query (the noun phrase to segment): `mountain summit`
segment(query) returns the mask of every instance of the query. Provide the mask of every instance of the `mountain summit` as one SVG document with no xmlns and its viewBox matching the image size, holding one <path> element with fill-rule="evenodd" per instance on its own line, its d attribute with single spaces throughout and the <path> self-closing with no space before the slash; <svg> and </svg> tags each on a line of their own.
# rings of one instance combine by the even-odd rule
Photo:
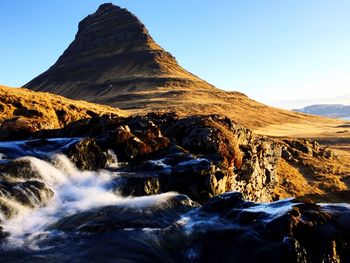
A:
<svg viewBox="0 0 350 263">
<path fill-rule="evenodd" d="M 322 128 L 325 122 L 337 125 L 336 121 L 306 115 L 278 109 L 267 106 L 251 99 L 239 92 L 228 92 L 218 89 L 182 68 L 173 56 L 158 45 L 149 34 L 146 28 L 138 18 L 127 10 L 111 4 L 102 4 L 94 14 L 88 16 L 80 22 L 78 31 L 74 40 L 52 67 L 25 85 L 25 87 L 36 91 L 45 91 L 65 96 L 65 97 L 110 105 L 137 114 L 153 111 L 175 111 L 181 115 L 206 114 L 222 114 L 229 117 L 235 121 L 263 134 L 270 134 L 269 126 L 272 124 L 274 135 L 286 135 L 286 123 L 292 123 L 292 134 L 298 134 L 306 129 L 304 124 Z"/>
<path fill-rule="evenodd" d="M 122 101 L 135 98 L 130 94 L 135 94 L 137 98 L 147 99 L 147 92 L 158 90 L 163 93 L 169 86 L 175 87 L 179 90 L 184 88 L 212 90 L 214 87 L 185 70 L 177 63 L 176 59 L 157 44 L 149 34 L 146 28 L 139 19 L 127 10 L 111 4 L 102 4 L 94 14 L 88 16 L 79 23 L 79 28 L 75 39 L 51 68 L 25 85 L 28 88 L 39 91 L 47 91 L 62 95 L 70 98 L 79 99 L 127 107 Z M 124 94 L 129 94 L 127 99 Z"/>
</svg>

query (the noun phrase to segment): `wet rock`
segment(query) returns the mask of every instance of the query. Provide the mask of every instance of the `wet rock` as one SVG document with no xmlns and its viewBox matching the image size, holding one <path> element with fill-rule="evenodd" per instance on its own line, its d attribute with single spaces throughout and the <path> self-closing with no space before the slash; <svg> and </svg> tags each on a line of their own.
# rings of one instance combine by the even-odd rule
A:
<svg viewBox="0 0 350 263">
<path fill-rule="evenodd" d="M 216 171 L 213 171 L 213 166 L 209 166 L 205 169 L 201 169 L 201 174 L 209 174 L 205 182 L 198 180 L 197 185 L 200 191 L 209 193 L 208 197 L 229 191 L 237 190 L 242 192 L 245 198 L 255 201 L 271 201 L 273 190 L 278 180 L 275 171 L 278 160 L 281 154 L 281 149 L 279 144 L 269 139 L 254 135 L 251 131 L 236 124 L 229 119 L 218 115 L 212 115 L 210 116 L 194 116 L 172 121 L 167 128 L 163 128 L 167 136 L 174 138 L 179 145 L 192 153 L 206 157 L 210 160 L 213 160 Z M 185 192 L 193 198 L 197 198 L 189 192 Z M 191 182 L 189 185 L 196 185 Z"/>
<path fill-rule="evenodd" d="M 41 179 L 41 175 L 34 168 L 30 159 L 22 158 L 18 158 L 20 159 L 17 159 L 0 164 L 0 174 L 2 178 L 7 178 L 5 179 L 11 182 L 12 181 L 18 181 L 18 179 L 30 180 L 35 179 Z"/>
<path fill-rule="evenodd" d="M 227 211 L 227 209 L 231 209 L 234 207 L 239 207 L 244 203 L 244 199 L 242 193 L 238 192 L 228 192 L 214 197 L 209 200 L 202 208 L 202 210 L 212 212 L 216 212 Z"/>
<path fill-rule="evenodd" d="M 286 200 L 264 204 L 245 201 L 240 193 L 232 192 L 214 197 L 201 207 L 186 197 L 181 195 L 165 196 L 157 201 L 148 197 L 143 200 L 143 205 L 135 199 L 131 202 L 95 209 L 64 218 L 53 225 L 51 229 L 57 229 L 66 232 L 61 241 L 66 244 L 70 251 L 83 251 L 83 255 L 87 258 L 92 248 L 100 250 L 108 244 L 107 239 L 112 240 L 116 253 L 108 255 L 114 259 L 118 258 L 120 247 L 124 248 L 123 259 L 131 259 L 138 255 L 138 261 L 143 261 L 144 255 L 139 244 L 150 244 L 148 258 L 155 258 L 160 253 L 170 262 L 288 262 L 348 262 L 350 255 L 349 242 L 350 238 L 348 221 L 350 217 L 350 211 L 347 206 L 339 205 L 319 205 Z M 74 236 L 74 242 L 67 240 L 67 236 Z M 135 248 L 133 238 L 137 239 L 139 243 Z M 58 253 L 52 250 L 51 253 Z M 152 253 L 157 250 L 157 254 Z"/>
<path fill-rule="evenodd" d="M 18 204 L 28 208 L 36 208 L 41 207 L 46 205 L 49 200 L 54 196 L 54 192 L 43 183 L 38 181 L 32 180 L 23 182 L 11 183 L 4 181 L 0 182 L 0 211 L 6 218 L 10 218 L 18 213 Z"/>
<path fill-rule="evenodd" d="M 165 191 L 161 191 L 161 186 L 159 178 L 157 175 L 139 174 L 141 173 L 133 174 L 128 173 L 127 175 L 123 177 L 122 181 L 118 185 L 117 192 L 123 196 L 141 196 L 158 194 Z"/>
<path fill-rule="evenodd" d="M 79 169 L 86 170 L 96 170 L 101 169 L 105 167 L 108 161 L 108 157 L 106 152 L 101 149 L 97 143 L 96 139 L 92 138 L 85 138 L 80 141 L 63 152 L 72 160 L 72 161 Z"/>
<path fill-rule="evenodd" d="M 227 191 L 229 189 L 229 180 L 232 174 L 227 170 L 221 169 L 210 161 L 206 159 L 199 159 L 193 158 L 192 160 L 181 162 L 175 165 L 172 172 L 167 179 L 167 190 L 176 191 L 187 195 L 199 202 L 205 202 L 211 197 Z"/>
<path fill-rule="evenodd" d="M 53 225 L 52 228 L 67 231 L 97 232 L 117 230 L 119 229 L 164 228 L 168 226 L 180 218 L 182 214 L 187 212 L 198 205 L 186 196 L 173 194 L 165 196 L 165 199 L 156 201 L 152 204 L 142 204 L 141 202 L 138 206 L 136 199 L 134 205 L 132 202 L 113 206 L 109 206 L 100 208 L 70 216 L 63 219 Z"/>
<path fill-rule="evenodd" d="M 131 190 L 128 184 L 126 193 L 155 193 L 169 191 L 177 191 L 188 195 L 195 200 L 203 202 L 216 195 L 229 191 L 237 190 L 242 192 L 245 198 L 254 201 L 272 201 L 274 189 L 278 180 L 276 173 L 277 162 L 281 155 L 280 144 L 270 139 L 255 135 L 249 130 L 220 115 L 196 116 L 181 118 L 174 114 L 160 114 L 152 113 L 145 116 L 135 116 L 124 118 L 109 116 L 94 117 L 88 120 L 81 120 L 62 129 L 47 133 L 41 132 L 40 136 L 53 136 L 51 135 L 89 137 L 72 147 L 69 151 L 65 151 L 79 168 L 90 170 L 104 168 L 106 164 L 108 150 L 114 150 L 119 162 L 128 162 L 128 167 L 134 172 L 146 170 L 145 164 L 165 159 L 166 168 L 157 167 L 147 168 L 148 173 L 159 175 L 159 187 L 154 185 L 155 180 L 149 185 L 158 189 L 144 191 L 143 185 L 151 183 L 139 178 L 135 181 L 135 190 Z"/>
<path fill-rule="evenodd" d="M 113 135 L 114 139 L 110 138 L 109 140 L 113 145 L 113 149 L 115 149 L 118 156 L 121 161 L 126 161 L 134 159 L 150 153 L 151 151 L 151 147 L 134 135 L 131 132 L 128 126 L 120 126 Z"/>
<path fill-rule="evenodd" d="M 350 211 L 347 207 L 337 206 L 322 207 L 318 205 L 305 203 L 300 204 L 287 201 L 287 200 L 269 204 L 257 204 L 244 202 L 238 193 L 228 193 L 214 198 L 199 210 L 197 221 L 203 220 L 206 216 L 208 221 L 211 215 L 219 215 L 220 220 L 216 224 L 221 226 L 204 233 L 199 229 L 192 229 L 192 235 L 197 238 L 195 242 L 199 256 L 197 257 L 198 262 L 230 262 L 234 259 L 244 262 L 346 262 L 350 255 L 350 249 L 345 240 L 349 240 L 350 236 L 348 231 L 349 227 L 345 223 L 345 218 L 350 218 Z M 199 211 L 207 213 L 204 217 Z M 196 237 L 195 232 L 203 234 Z"/>
</svg>

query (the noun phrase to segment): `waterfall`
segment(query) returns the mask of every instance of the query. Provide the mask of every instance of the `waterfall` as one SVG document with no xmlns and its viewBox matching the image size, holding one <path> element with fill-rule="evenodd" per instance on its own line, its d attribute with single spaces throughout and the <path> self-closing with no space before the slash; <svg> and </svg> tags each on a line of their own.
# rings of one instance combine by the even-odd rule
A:
<svg viewBox="0 0 350 263">
<path fill-rule="evenodd" d="M 53 196 L 44 206 L 37 209 L 31 209 L 20 204 L 13 200 L 8 200 L 18 209 L 18 213 L 7 221 L 2 214 L 3 221 L 2 226 L 4 232 L 11 233 L 6 246 L 11 247 L 15 247 L 22 246 L 35 235 L 40 235 L 46 232 L 49 227 L 58 220 L 66 216 L 72 215 L 76 213 L 99 207 L 120 204 L 118 205 L 139 206 L 141 207 L 158 205 L 165 201 L 170 196 L 175 195 L 174 193 L 170 193 L 153 196 L 137 197 L 122 197 L 117 194 L 115 190 L 115 183 L 118 178 L 118 173 L 105 170 L 93 171 L 79 171 L 69 159 L 64 154 L 55 154 L 47 161 L 39 159 L 35 157 L 22 157 L 15 160 L 29 162 L 32 170 L 37 176 L 38 180 L 42 182 L 54 192 Z M 111 166 L 116 166 L 116 164 L 111 164 Z"/>
</svg>

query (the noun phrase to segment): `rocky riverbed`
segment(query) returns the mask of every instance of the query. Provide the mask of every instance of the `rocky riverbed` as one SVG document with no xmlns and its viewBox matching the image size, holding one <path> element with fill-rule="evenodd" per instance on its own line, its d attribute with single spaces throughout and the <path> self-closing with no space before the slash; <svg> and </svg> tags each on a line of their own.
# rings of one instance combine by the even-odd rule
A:
<svg viewBox="0 0 350 263">
<path fill-rule="evenodd" d="M 323 155 L 329 159 L 329 152 L 307 141 L 291 140 L 278 141 L 255 135 L 249 130 L 222 116 L 194 116 L 181 118 L 173 114 L 153 114 L 145 116 L 123 117 L 102 116 L 75 122 L 61 129 L 36 132 L 7 132 L 9 140 L 0 142 L 0 225 L 0 258 L 5 262 L 230 262 L 346 262 L 350 260 L 350 230 L 348 224 L 350 217 L 350 207 L 346 204 L 321 204 L 304 203 L 295 199 L 275 200 L 274 190 L 279 181 L 276 171 L 277 163 L 280 157 L 295 163 L 301 154 Z"/>
</svg>

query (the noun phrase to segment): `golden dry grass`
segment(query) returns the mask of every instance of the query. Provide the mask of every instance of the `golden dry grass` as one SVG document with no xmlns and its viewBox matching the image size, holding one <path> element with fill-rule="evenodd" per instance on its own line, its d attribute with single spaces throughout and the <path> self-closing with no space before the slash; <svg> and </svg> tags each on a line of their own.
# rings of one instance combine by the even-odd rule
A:
<svg viewBox="0 0 350 263">
<path fill-rule="evenodd" d="M 191 88 L 186 89 L 170 87 L 164 87 L 157 90 L 137 92 L 133 92 L 130 96 L 135 96 L 135 99 L 128 101 L 119 101 L 112 105 L 125 109 L 132 114 L 144 114 L 151 111 L 160 111 L 164 112 L 175 111 L 180 115 L 185 116 L 196 114 L 219 114 L 227 116 L 236 122 L 251 129 L 258 134 L 279 137 L 293 137 L 308 138 L 313 137 L 336 136 L 345 131 L 345 135 L 350 137 L 350 133 L 341 127 L 347 123 L 341 120 L 328 118 L 289 111 L 268 106 L 253 100 L 241 93 L 237 92 L 227 92 L 217 89 L 211 90 L 207 89 Z"/>
<path fill-rule="evenodd" d="M 275 192 L 278 198 L 296 197 L 302 201 L 325 202 L 350 202 L 350 156 L 349 152 L 346 152 L 335 150 L 336 157 L 331 159 L 319 158 L 306 155 L 302 155 L 300 159 L 297 163 L 287 161 L 280 159 L 277 169 L 277 174 L 280 180 Z"/>
<path fill-rule="evenodd" d="M 18 125 L 30 125 L 35 130 L 60 128 L 69 123 L 84 118 L 90 118 L 95 115 L 110 114 L 121 116 L 126 116 L 126 113 L 118 109 L 107 106 L 95 104 L 83 101 L 78 101 L 67 99 L 58 95 L 54 95 L 44 92 L 35 92 L 21 88 L 12 88 L 4 86 L 0 86 L 0 124 L 7 120 L 15 119 Z"/>
</svg>

